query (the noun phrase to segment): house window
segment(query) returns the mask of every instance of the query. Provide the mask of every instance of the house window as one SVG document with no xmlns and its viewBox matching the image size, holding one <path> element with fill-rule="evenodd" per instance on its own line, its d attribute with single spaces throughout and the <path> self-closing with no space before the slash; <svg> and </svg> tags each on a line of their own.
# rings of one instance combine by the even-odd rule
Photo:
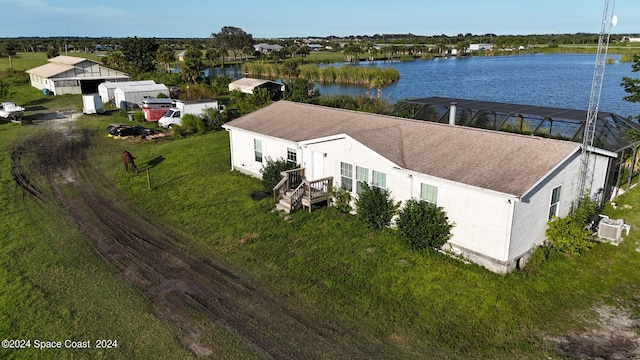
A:
<svg viewBox="0 0 640 360">
<path fill-rule="evenodd" d="M 421 183 L 421 192 L 420 196 L 421 200 L 423 200 L 437 205 L 438 188 L 435 186 L 427 184 Z"/>
<path fill-rule="evenodd" d="M 349 191 L 353 191 L 353 168 L 352 164 L 341 162 L 340 164 L 341 182 L 341 186 Z"/>
<path fill-rule="evenodd" d="M 369 169 L 363 167 L 357 166 L 356 167 L 356 193 L 359 194 L 362 192 L 362 182 L 367 183 L 369 182 Z"/>
<path fill-rule="evenodd" d="M 287 161 L 290 162 L 298 164 L 297 163 L 297 153 L 296 149 L 288 148 L 287 151 Z"/>
<path fill-rule="evenodd" d="M 379 188 L 382 190 L 386 190 L 386 174 L 382 172 L 380 172 L 373 170 L 372 175 L 372 186 Z"/>
<path fill-rule="evenodd" d="M 552 192 L 551 201 L 549 213 L 549 219 L 553 219 L 553 218 L 558 216 L 561 190 L 561 186 L 555 187 Z"/>
<path fill-rule="evenodd" d="M 263 154 L 262 141 L 260 140 L 254 139 L 254 147 L 255 161 L 262 163 L 263 159 Z"/>
</svg>

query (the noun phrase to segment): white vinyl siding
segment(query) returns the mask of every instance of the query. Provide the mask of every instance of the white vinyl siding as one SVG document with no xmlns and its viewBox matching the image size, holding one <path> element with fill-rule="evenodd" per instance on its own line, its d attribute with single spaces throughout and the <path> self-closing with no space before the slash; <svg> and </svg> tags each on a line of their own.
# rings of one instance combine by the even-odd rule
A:
<svg viewBox="0 0 640 360">
<path fill-rule="evenodd" d="M 290 162 L 298 164 L 297 163 L 297 153 L 296 149 L 291 148 L 287 148 L 287 161 Z"/>
<path fill-rule="evenodd" d="M 385 173 L 374 170 L 373 169 L 372 176 L 372 181 L 371 185 L 380 189 L 385 190 L 386 188 L 386 175 Z"/>
<path fill-rule="evenodd" d="M 547 218 L 551 219 L 558 216 L 559 207 L 561 191 L 561 186 L 557 186 L 559 187 L 554 188 L 552 192 L 551 201 L 549 211 L 549 217 Z"/>
<path fill-rule="evenodd" d="M 340 164 L 341 186 L 349 191 L 353 191 L 353 165 L 348 163 L 341 162 Z"/>
<path fill-rule="evenodd" d="M 421 191 L 420 198 L 425 201 L 435 204 L 437 204 L 438 191 L 438 187 L 431 185 L 423 183 L 421 183 Z"/>
<path fill-rule="evenodd" d="M 262 141 L 257 139 L 254 139 L 254 158 L 256 162 L 258 162 L 262 163 L 263 159 L 263 152 Z"/>
<path fill-rule="evenodd" d="M 357 166 L 356 167 L 356 193 L 359 194 L 362 192 L 362 187 L 361 182 L 366 183 L 368 184 L 369 180 L 369 169 L 363 167 Z"/>
</svg>

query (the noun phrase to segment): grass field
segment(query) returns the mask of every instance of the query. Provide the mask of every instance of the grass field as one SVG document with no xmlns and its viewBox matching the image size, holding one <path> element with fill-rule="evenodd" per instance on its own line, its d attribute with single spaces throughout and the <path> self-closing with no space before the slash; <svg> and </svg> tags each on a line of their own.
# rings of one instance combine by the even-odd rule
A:
<svg viewBox="0 0 640 360">
<path fill-rule="evenodd" d="M 228 136 L 224 131 L 180 140 L 116 140 L 106 137 L 106 125 L 120 119 L 107 116 L 81 116 L 74 124 L 97 132 L 89 153 L 92 164 L 129 199 L 144 210 L 242 268 L 255 279 L 295 303 L 344 319 L 348 327 L 390 343 L 398 358 L 451 358 L 506 359 L 561 358 L 548 338 L 598 327 L 596 308 L 607 305 L 630 313 L 633 320 L 640 316 L 640 254 L 637 249 L 640 245 L 640 193 L 636 188 L 617 199 L 618 209 L 606 208 L 606 213 L 632 224 L 631 233 L 619 247 L 601 243 L 581 257 L 539 252 L 525 269 L 503 277 L 434 252 L 418 253 L 403 246 L 392 230 L 372 231 L 352 218 L 331 209 L 294 213 L 290 222 L 273 212 L 269 199 L 254 202 L 248 193 L 261 187 L 260 181 L 230 170 Z M 178 343 L 179 329 L 154 317 L 147 300 L 115 270 L 94 253 L 89 245 L 58 208 L 37 205 L 18 190 L 11 175 L 11 143 L 34 132 L 47 131 L 47 125 L 0 124 L 0 233 L 4 235 L 0 249 L 0 337 L 9 339 L 76 340 L 118 339 L 118 349 L 45 351 L 0 349 L 0 358 L 183 359 L 192 356 Z M 43 112 L 80 107 L 80 97 L 46 97 L 21 86 L 15 91 Z M 124 148 L 134 153 L 139 166 L 155 159 L 159 163 L 149 170 L 152 190 L 148 190 L 146 173 L 125 174 L 119 154 Z M 229 345 L 227 358 L 238 357 Z"/>
<path fill-rule="evenodd" d="M 104 138 L 95 151 L 96 163 L 120 189 L 148 211 L 163 218 L 169 223 L 273 285 L 282 293 L 301 298 L 328 313 L 338 314 L 357 323 L 362 330 L 385 339 L 392 339 L 402 351 L 415 356 L 501 358 L 531 358 L 554 354 L 544 337 L 575 331 L 594 325 L 594 307 L 605 305 L 621 306 L 640 316 L 640 309 L 635 301 L 638 293 L 640 256 L 635 249 L 640 237 L 634 230 L 619 248 L 602 243 L 583 257 L 569 258 L 553 252 L 546 261 L 532 263 L 526 270 L 505 276 L 496 275 L 474 265 L 467 265 L 437 253 L 416 253 L 402 246 L 392 231 L 375 232 L 364 227 L 354 219 L 329 209 L 321 209 L 310 214 L 303 212 L 294 214 L 291 224 L 272 212 L 269 200 L 254 202 L 247 194 L 260 188 L 260 181 L 229 171 L 228 137 L 221 132 L 184 140 L 157 143 L 129 142 L 125 146 L 143 161 L 161 156 L 164 160 L 151 171 L 152 191 L 148 191 L 145 175 L 130 176 L 124 173 L 117 157 L 110 155 L 124 144 Z M 635 192 L 631 191 L 618 200 L 618 204 L 628 204 L 633 208 L 609 213 L 613 216 L 625 218 L 634 228 L 640 221 L 633 207 L 640 203 Z"/>
<path fill-rule="evenodd" d="M 0 349 L 0 357 L 4 359 L 53 359 L 90 358 L 97 359 L 188 358 L 192 356 L 176 340 L 176 330 L 153 317 L 149 309 L 150 305 L 140 294 L 106 263 L 97 258 L 77 229 L 62 214 L 60 209 L 36 204 L 18 190 L 11 176 L 11 147 L 12 142 L 31 133 L 44 130 L 44 126 L 21 126 L 13 124 L 0 124 L 0 182 L 2 190 L 0 194 L 0 232 L 3 236 L 0 248 L 0 338 L 5 339 L 32 339 L 31 349 L 16 350 Z M 33 348 L 35 339 L 46 341 L 63 341 L 67 339 L 94 342 L 99 339 L 118 340 L 118 347 L 113 349 L 37 350 Z"/>
</svg>

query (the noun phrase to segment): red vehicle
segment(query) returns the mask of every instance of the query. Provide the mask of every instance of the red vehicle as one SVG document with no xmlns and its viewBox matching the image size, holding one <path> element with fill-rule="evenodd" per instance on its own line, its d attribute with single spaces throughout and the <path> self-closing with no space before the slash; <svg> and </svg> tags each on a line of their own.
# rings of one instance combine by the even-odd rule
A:
<svg viewBox="0 0 640 360">
<path fill-rule="evenodd" d="M 145 98 L 142 102 L 141 107 L 144 113 L 145 121 L 157 121 L 171 108 L 175 106 L 175 100 L 168 98 Z"/>
</svg>

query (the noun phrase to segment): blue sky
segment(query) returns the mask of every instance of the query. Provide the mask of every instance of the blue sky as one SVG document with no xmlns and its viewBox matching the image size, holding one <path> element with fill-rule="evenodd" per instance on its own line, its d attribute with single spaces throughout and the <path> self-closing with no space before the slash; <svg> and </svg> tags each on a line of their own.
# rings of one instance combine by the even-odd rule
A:
<svg viewBox="0 0 640 360">
<path fill-rule="evenodd" d="M 250 0 L 223 1 L 217 0 L 113 0 L 103 1 L 81 0 L 0 0 L 0 37 L 39 36 L 137 37 L 192 37 L 203 38 L 219 31 L 224 26 L 239 27 L 256 38 L 366 35 L 412 33 L 418 35 L 455 35 L 459 33 L 513 35 L 586 32 L 598 34 L 604 8 L 604 0 L 405 0 L 322 0 L 318 1 Z M 619 18 L 618 26 L 611 31 L 616 34 L 640 34 L 640 0 L 617 0 L 613 11 Z"/>
</svg>

